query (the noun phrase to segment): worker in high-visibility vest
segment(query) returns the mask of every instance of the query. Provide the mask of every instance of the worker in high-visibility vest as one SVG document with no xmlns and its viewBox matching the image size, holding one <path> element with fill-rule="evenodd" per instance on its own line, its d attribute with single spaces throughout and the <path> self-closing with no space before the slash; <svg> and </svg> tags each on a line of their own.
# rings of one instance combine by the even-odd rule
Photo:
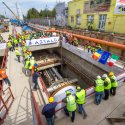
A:
<svg viewBox="0 0 125 125">
<path fill-rule="evenodd" d="M 27 52 L 24 52 L 23 55 L 24 61 L 24 65 L 25 63 L 28 58 L 27 54 L 28 56 Z"/>
<path fill-rule="evenodd" d="M 29 57 L 32 58 L 32 53 L 33 52 L 29 51 Z"/>
<path fill-rule="evenodd" d="M 88 53 L 89 53 L 91 49 L 91 46 L 88 42 L 87 49 L 88 49 Z"/>
<path fill-rule="evenodd" d="M 28 76 L 30 73 L 29 69 L 30 63 L 30 59 L 28 57 L 25 61 L 25 74 Z"/>
<path fill-rule="evenodd" d="M 34 57 L 33 56 L 30 60 L 30 64 L 29 68 L 31 75 L 32 73 L 32 68 L 36 62 L 35 61 Z"/>
<path fill-rule="evenodd" d="M 12 51 L 13 51 L 12 45 L 10 41 L 7 42 L 7 46 L 11 52 Z"/>
<path fill-rule="evenodd" d="M 80 89 L 82 88 L 79 86 L 77 86 L 76 89 L 76 102 L 78 106 L 79 112 L 79 113 L 83 115 L 83 118 L 86 118 L 87 116 L 87 114 L 85 110 L 83 105 L 85 104 L 85 99 L 86 93 L 84 89 Z"/>
<path fill-rule="evenodd" d="M 10 86 L 11 86 L 10 80 L 9 79 L 6 73 L 6 69 L 2 68 L 0 70 L 0 76 L 4 81 L 4 82 Z"/>
<path fill-rule="evenodd" d="M 18 49 L 19 48 L 16 48 L 15 53 L 18 60 L 18 62 L 20 62 L 20 58 L 21 54 Z"/>
<path fill-rule="evenodd" d="M 75 119 L 76 103 L 75 96 L 72 95 L 70 91 L 66 91 L 66 98 L 62 100 L 65 104 L 66 102 L 66 107 L 64 109 L 66 115 L 69 116 L 70 111 L 72 113 L 71 120 L 73 123 Z"/>
<path fill-rule="evenodd" d="M 33 67 L 32 65 L 32 74 L 33 76 L 34 72 L 38 71 L 38 64 L 36 62 Z"/>
<path fill-rule="evenodd" d="M 22 50 L 24 54 L 27 50 L 26 46 L 22 46 Z"/>
<path fill-rule="evenodd" d="M 105 95 L 104 100 L 108 100 L 110 92 L 111 86 L 111 81 L 109 77 L 108 78 L 107 74 L 103 74 L 102 77 L 103 82 L 104 80 L 104 93 Z"/>
<path fill-rule="evenodd" d="M 18 47 L 18 40 L 16 38 L 13 40 L 15 47 Z"/>
<path fill-rule="evenodd" d="M 101 45 L 99 44 L 97 44 L 96 47 L 98 49 L 102 49 Z"/>
<path fill-rule="evenodd" d="M 94 84 L 95 88 L 95 102 L 98 106 L 101 102 L 103 97 L 104 91 L 104 82 L 101 77 L 102 76 L 97 76 L 96 80 L 95 81 L 95 86 Z"/>
<path fill-rule="evenodd" d="M 74 38 L 74 43 L 73 41 L 74 46 L 78 46 L 78 39 L 76 38 Z"/>
<path fill-rule="evenodd" d="M 111 81 L 111 85 L 110 94 L 114 96 L 116 95 L 116 88 L 118 87 L 118 83 L 117 79 L 112 71 L 111 73 L 110 71 L 109 76 L 109 77 Z"/>
</svg>

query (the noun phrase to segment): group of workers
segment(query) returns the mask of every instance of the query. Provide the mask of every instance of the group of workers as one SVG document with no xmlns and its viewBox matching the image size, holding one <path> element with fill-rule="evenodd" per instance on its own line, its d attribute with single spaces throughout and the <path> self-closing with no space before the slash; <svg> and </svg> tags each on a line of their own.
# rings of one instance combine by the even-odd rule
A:
<svg viewBox="0 0 125 125">
<path fill-rule="evenodd" d="M 34 84 L 34 88 L 32 89 L 37 90 L 38 82 L 38 78 L 40 75 L 40 73 L 38 71 L 38 64 L 36 62 L 34 57 L 33 56 L 31 51 L 29 51 L 27 45 L 26 47 L 26 42 L 25 40 L 29 38 L 29 33 L 24 33 L 22 34 L 16 34 L 15 36 L 13 35 L 9 35 L 9 40 L 7 44 L 10 51 L 16 50 L 15 51 L 15 53 L 19 63 L 20 62 L 21 62 L 20 58 L 21 56 L 23 57 L 23 61 L 25 70 L 25 75 L 28 76 L 32 76 L 32 80 Z M 36 35 L 35 33 L 34 36 Z"/>
<path fill-rule="evenodd" d="M 97 79 L 95 81 L 95 85 L 94 83 L 95 87 L 95 102 L 98 106 L 101 102 L 104 95 L 104 100 L 108 100 L 109 96 L 110 95 L 115 96 L 116 94 L 116 89 L 118 85 L 117 79 L 112 71 L 111 73 L 110 71 L 109 75 L 105 74 L 102 75 L 102 78 L 101 76 L 97 76 Z"/>
<path fill-rule="evenodd" d="M 15 50 L 16 55 L 19 63 L 20 61 L 20 59 L 21 53 L 18 46 L 20 46 L 22 49 L 22 55 L 24 60 L 25 74 L 29 76 L 31 75 L 32 77 L 33 82 L 35 83 L 34 88 L 36 90 L 37 90 L 38 80 L 38 76 L 39 78 L 40 74 L 38 71 L 38 65 L 35 60 L 33 56 L 32 57 L 32 52 L 29 51 L 25 44 L 25 40 L 27 39 L 31 39 L 36 38 L 43 36 L 52 36 L 52 34 L 51 33 L 39 32 L 41 33 L 31 34 L 26 34 L 20 35 L 22 34 L 17 34 L 16 36 L 10 35 L 9 38 L 7 45 L 10 50 L 11 51 Z M 98 106 L 101 102 L 104 95 L 104 100 L 108 100 L 109 96 L 110 95 L 111 95 L 115 96 L 116 92 L 116 87 L 117 89 L 118 84 L 117 80 L 113 72 L 110 72 L 109 75 L 105 74 L 101 76 L 97 76 L 97 78 L 94 85 L 95 87 L 95 102 Z M 70 116 L 69 113 L 71 113 L 71 121 L 74 122 L 75 118 L 75 114 L 78 106 L 78 111 L 85 119 L 87 116 L 87 114 L 84 107 L 86 94 L 85 90 L 83 88 L 82 90 L 80 86 L 77 86 L 75 95 L 70 92 L 71 91 L 66 91 L 66 98 L 62 100 L 62 102 L 66 103 L 66 107 L 64 109 L 66 116 Z M 48 99 L 49 103 L 43 107 L 42 114 L 45 115 L 48 125 L 54 125 L 55 107 L 56 109 L 57 104 L 58 103 L 54 101 L 54 97 L 51 97 Z M 0 79 L 4 80 L 9 85 L 11 85 L 10 81 L 7 76 L 6 74 L 6 70 L 4 69 L 0 69 Z M 101 46 L 99 45 L 92 47 L 92 46 L 88 44 L 87 47 L 89 53 L 91 50 L 91 54 L 92 53 L 96 51 L 96 49 L 101 49 Z M 74 37 L 72 44 L 76 46 L 78 46 L 78 39 L 75 39 Z"/>
<path fill-rule="evenodd" d="M 77 109 L 78 106 L 78 110 L 79 114 L 81 114 L 85 120 L 86 116 L 87 118 L 87 114 L 84 108 L 85 100 L 86 93 L 84 89 L 80 89 L 82 88 L 79 86 L 76 87 L 76 92 L 75 94 L 71 94 L 73 93 L 69 91 L 66 91 L 66 97 L 61 101 L 65 103 L 66 103 L 66 107 L 64 109 L 66 116 L 68 116 L 69 118 L 71 112 L 71 121 L 74 122 L 75 118 L 75 113 Z M 54 97 L 51 97 L 48 99 L 49 103 L 50 104 L 45 105 L 42 110 L 42 113 L 46 118 L 48 125 L 54 125 L 55 107 L 56 109 L 57 103 L 58 102 L 54 102 Z"/>
<path fill-rule="evenodd" d="M 63 42 L 68 43 L 70 44 L 78 47 L 79 44 L 80 46 L 80 40 L 79 42 L 78 38 L 71 36 L 73 35 L 67 35 L 64 34 L 60 35 L 62 37 L 60 38 Z M 84 49 L 87 49 L 88 53 L 94 54 L 92 53 L 96 52 L 98 49 L 102 49 L 102 48 L 100 44 L 94 44 L 96 43 L 93 44 L 89 42 L 81 42 L 83 43 L 82 46 L 84 46 Z"/>
<path fill-rule="evenodd" d="M 103 96 L 104 98 L 104 100 L 108 100 L 109 96 L 110 95 L 115 96 L 116 94 L 116 89 L 118 85 L 117 79 L 112 71 L 111 73 L 110 71 L 109 75 L 105 74 L 102 75 L 102 79 L 101 76 L 97 76 L 97 79 L 95 81 L 95 85 L 94 83 L 95 89 L 95 101 L 96 105 L 99 105 L 101 103 Z M 83 114 L 83 118 L 86 118 L 87 116 L 87 114 L 85 110 L 84 105 L 86 101 L 85 102 L 86 93 L 84 89 L 80 89 L 82 88 L 79 86 L 78 86 L 76 88 L 76 93 L 75 95 L 70 92 L 71 91 L 66 91 L 66 98 L 65 98 L 61 101 L 67 104 L 66 105 L 64 109 L 66 116 L 70 116 L 69 114 L 71 113 L 71 121 L 74 122 L 75 118 L 75 113 L 78 106 L 78 111 L 82 116 Z M 49 103 L 43 107 L 42 112 L 43 115 L 45 115 L 48 125 L 54 125 L 54 117 L 56 117 L 55 113 L 55 109 L 58 103 L 54 101 L 54 97 L 51 97 L 48 99 Z"/>
<path fill-rule="evenodd" d="M 92 45 L 89 43 L 85 45 L 85 48 L 87 48 L 88 52 L 89 53 L 93 54 L 95 52 L 99 49 L 103 49 L 102 48 L 100 44 L 96 44 Z"/>
</svg>

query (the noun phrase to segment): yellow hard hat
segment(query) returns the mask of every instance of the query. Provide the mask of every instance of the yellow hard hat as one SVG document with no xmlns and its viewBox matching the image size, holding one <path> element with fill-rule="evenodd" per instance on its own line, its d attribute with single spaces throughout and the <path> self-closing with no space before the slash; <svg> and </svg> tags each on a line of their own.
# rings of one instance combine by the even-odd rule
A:
<svg viewBox="0 0 125 125">
<path fill-rule="evenodd" d="M 48 100 L 50 104 L 51 103 L 54 102 L 54 98 L 52 97 L 51 96 Z"/>
<path fill-rule="evenodd" d="M 113 76 L 115 74 L 113 72 L 109 72 L 109 76 Z"/>
<path fill-rule="evenodd" d="M 82 88 L 79 86 L 77 86 L 76 89 L 79 90 Z"/>
</svg>

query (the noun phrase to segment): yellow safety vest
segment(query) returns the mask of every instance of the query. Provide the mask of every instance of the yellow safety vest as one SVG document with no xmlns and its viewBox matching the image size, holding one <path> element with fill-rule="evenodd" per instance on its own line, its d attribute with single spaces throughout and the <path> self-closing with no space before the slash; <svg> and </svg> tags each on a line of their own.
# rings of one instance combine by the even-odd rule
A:
<svg viewBox="0 0 125 125">
<path fill-rule="evenodd" d="M 66 102 L 67 100 L 66 107 L 69 112 L 75 111 L 76 110 L 76 106 L 75 97 L 73 95 L 69 95 L 68 97 L 67 95 Z"/>
<path fill-rule="evenodd" d="M 76 94 L 77 99 L 76 100 L 77 104 L 84 104 L 85 102 L 85 90 L 84 89 L 80 91 L 75 92 L 77 93 Z"/>
</svg>

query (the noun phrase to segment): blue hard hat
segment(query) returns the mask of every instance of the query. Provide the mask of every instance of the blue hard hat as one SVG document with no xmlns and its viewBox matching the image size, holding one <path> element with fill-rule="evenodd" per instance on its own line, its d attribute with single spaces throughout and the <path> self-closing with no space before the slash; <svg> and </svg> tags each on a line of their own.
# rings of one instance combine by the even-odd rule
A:
<svg viewBox="0 0 125 125">
<path fill-rule="evenodd" d="M 33 65 L 36 67 L 39 65 L 36 63 Z"/>
</svg>

